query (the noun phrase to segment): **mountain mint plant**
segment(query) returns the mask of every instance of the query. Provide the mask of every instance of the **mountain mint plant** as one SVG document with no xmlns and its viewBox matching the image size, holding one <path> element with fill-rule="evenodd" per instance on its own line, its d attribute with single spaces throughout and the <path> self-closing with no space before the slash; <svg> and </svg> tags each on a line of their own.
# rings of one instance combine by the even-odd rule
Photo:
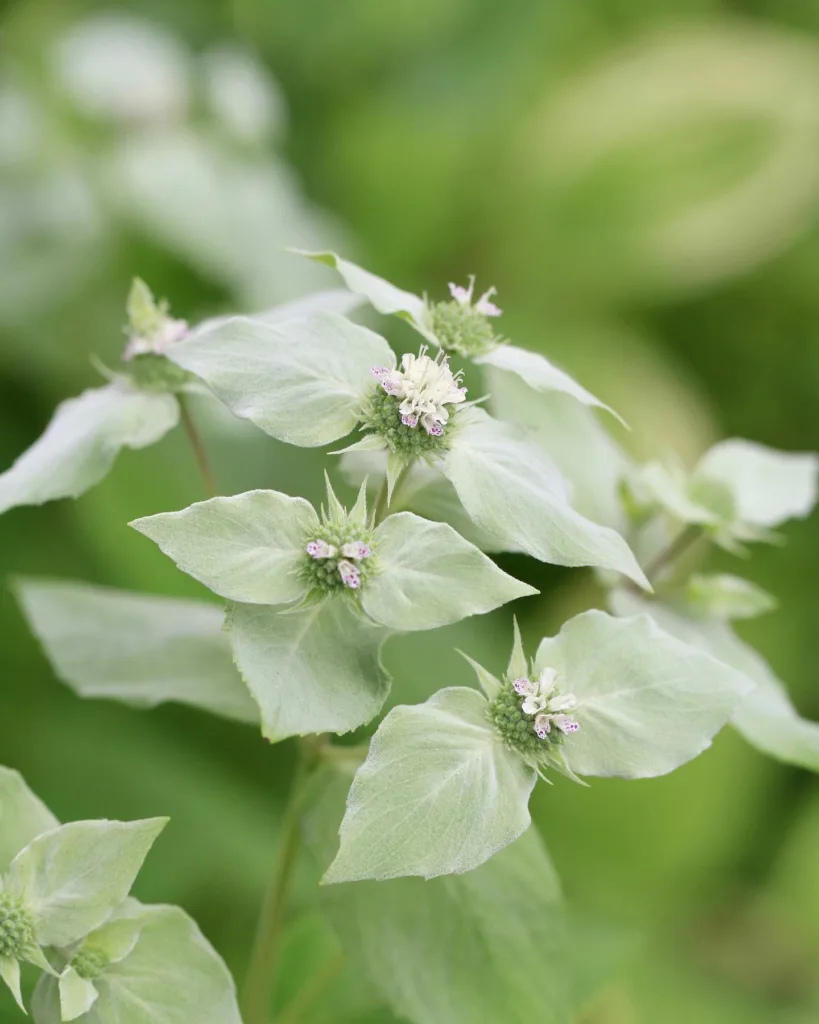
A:
<svg viewBox="0 0 819 1024">
<path fill-rule="evenodd" d="M 86 822 L 61 826 L 12 771 L 0 770 L 0 973 L 22 1006 L 21 963 L 42 972 L 30 1002 L 35 1024 L 269 1023 L 292 884 L 304 836 L 323 866 L 323 909 L 349 960 L 393 1013 L 415 1024 L 470 1024 L 485 1018 L 568 1024 L 573 1015 L 571 948 L 559 886 L 540 835 L 530 827 L 529 799 L 537 781 L 650 778 L 671 772 L 704 751 L 727 722 L 773 757 L 819 771 L 819 725 L 802 720 L 771 668 L 733 632 L 731 622 L 771 611 L 776 601 L 747 579 L 703 571 L 698 557 L 708 541 L 738 553 L 750 542 L 775 540 L 774 528 L 810 513 L 817 500 L 818 456 L 783 453 L 743 440 L 721 441 L 691 471 L 659 463 L 637 466 L 596 418 L 602 403 L 543 356 L 502 339 L 495 290 L 454 283 L 440 302 L 406 292 L 331 253 L 305 254 L 338 270 L 350 292 L 323 292 L 261 315 L 217 317 L 190 327 L 136 281 L 128 303 L 128 339 L 121 366 L 107 384 L 61 406 L 41 439 L 0 477 L 0 510 L 82 493 L 105 475 L 121 447 L 153 443 L 183 417 L 210 496 L 178 511 L 157 511 L 130 524 L 206 589 L 203 601 L 135 594 L 79 583 L 21 578 L 13 582 L 20 606 L 57 676 L 82 697 L 107 697 L 142 707 L 178 701 L 253 727 L 269 742 L 292 741 L 298 759 L 276 864 L 243 988 L 241 1019 L 227 969 L 190 919 L 177 908 L 144 906 L 129 896 L 131 883 L 165 819 L 134 823 Z M 517 625 L 506 671 L 489 670 L 466 653 L 479 685 L 458 686 L 432 672 L 423 704 L 394 706 L 378 723 L 392 686 L 380 655 L 393 636 L 431 631 L 538 593 L 491 561 L 487 552 L 523 554 L 556 565 L 592 568 L 606 607 L 583 610 L 528 653 Z M 302 497 L 267 488 L 220 496 L 185 401 L 194 392 L 286 444 L 312 448 L 341 445 L 329 456 L 359 488 L 352 503 L 341 501 L 326 473 L 326 502 L 318 510 Z M 381 314 L 401 317 L 420 334 L 419 347 L 395 354 L 384 336 L 347 318 L 364 297 Z M 464 972 L 462 950 L 477 944 L 515 971 Z M 297 1020 L 318 991 L 299 993 L 282 1020 Z"/>
</svg>

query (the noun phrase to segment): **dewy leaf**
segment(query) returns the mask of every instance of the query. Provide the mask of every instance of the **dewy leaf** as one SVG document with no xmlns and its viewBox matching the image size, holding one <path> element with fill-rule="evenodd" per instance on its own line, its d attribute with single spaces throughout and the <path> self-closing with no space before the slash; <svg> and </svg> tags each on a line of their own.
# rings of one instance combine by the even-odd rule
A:
<svg viewBox="0 0 819 1024">
<path fill-rule="evenodd" d="M 362 605 L 372 619 L 396 631 L 432 629 L 458 621 L 470 615 L 485 613 L 509 601 L 536 593 L 535 589 L 502 572 L 494 563 L 447 524 L 430 522 L 406 511 L 388 517 L 375 533 L 378 572 L 362 590 Z"/>
<path fill-rule="evenodd" d="M 574 694 L 578 706 L 573 713 L 581 729 L 566 738 L 560 749 L 569 768 L 578 775 L 620 776 L 626 778 L 651 777 L 668 773 L 704 751 L 752 687 L 744 676 L 706 653 L 663 632 L 648 615 L 620 620 L 595 609 L 569 620 L 556 637 L 542 640 L 535 659 L 535 670 L 555 669 L 562 690 Z"/>
<path fill-rule="evenodd" d="M 369 755 L 354 779 L 340 833 L 340 851 L 323 879 L 328 883 L 418 875 L 428 878 L 471 871 L 522 834 L 530 824 L 528 801 L 536 776 L 513 751 L 505 746 L 486 718 L 486 699 L 475 690 L 464 688 L 443 689 L 423 705 L 396 707 L 389 713 L 373 738 Z"/>
<path fill-rule="evenodd" d="M 166 817 L 132 822 L 98 821 L 74 822 L 42 835 L 35 839 L 14 858 L 6 879 L 7 889 L 25 904 L 34 921 L 36 940 L 42 945 L 67 946 L 77 941 L 104 922 L 125 899 L 144 860 L 154 841 L 167 823 Z"/>
<path fill-rule="evenodd" d="M 29 626 L 42 645 L 56 675 L 81 696 L 114 699 L 145 708 L 171 701 L 193 705 L 234 720 L 258 724 L 259 712 L 234 666 L 229 643 L 222 630 L 223 608 L 210 603 L 126 592 L 83 583 L 17 578 L 14 588 Z"/>
<path fill-rule="evenodd" d="M 322 904 L 356 970 L 365 976 L 399 1017 L 420 1024 L 473 1024 L 492 1021 L 507 1024 L 567 1024 L 571 1016 L 566 932 L 558 879 L 542 840 L 533 828 L 482 866 L 460 875 L 429 880 L 406 878 L 325 887 Z M 312 815 L 334 818 L 338 802 L 342 802 L 346 779 L 339 775 L 324 791 Z M 324 863 L 333 855 L 335 843 L 326 848 L 319 838 L 318 855 Z"/>
<path fill-rule="evenodd" d="M 309 317 L 271 325 L 239 317 L 180 342 L 167 352 L 169 358 L 204 381 L 215 395 L 239 418 L 250 420 L 267 433 L 288 443 L 307 447 L 325 445 L 348 434 L 358 422 L 362 401 L 374 383 L 371 366 L 392 366 L 395 358 L 384 338 L 335 314 L 317 313 Z"/>
<path fill-rule="evenodd" d="M 131 913 L 140 915 L 141 927 L 139 938 L 133 950 L 123 959 L 104 968 L 94 982 L 99 997 L 86 1015 L 81 1018 L 82 1024 L 230 1024 L 241 1024 L 234 983 L 224 962 L 204 937 L 194 921 L 176 906 L 138 906 Z M 55 979 L 43 978 L 38 985 L 33 1002 L 34 1024 L 59 1024 L 59 996 Z"/>
<path fill-rule="evenodd" d="M 664 631 L 704 650 L 744 675 L 756 687 L 733 714 L 732 725 L 752 744 L 764 752 L 782 761 L 819 772 L 819 723 L 803 719 L 791 702 L 785 687 L 760 655 L 738 637 L 726 623 L 691 615 L 658 602 L 649 602 L 624 591 L 617 591 L 611 595 L 612 611 L 620 615 L 650 614 Z"/>
<path fill-rule="evenodd" d="M 305 557 L 305 544 L 319 524 L 315 511 L 306 500 L 270 490 L 256 490 L 231 497 L 218 497 L 197 503 L 181 511 L 155 515 L 136 520 L 129 524 L 151 539 L 184 571 L 221 596 L 234 601 L 274 605 L 290 603 L 304 596 L 307 586 L 297 575 L 298 567 Z"/>
<path fill-rule="evenodd" d="M 0 766 L 0 877 L 4 874 L 15 856 L 35 837 L 59 826 L 59 821 L 33 792 L 28 787 L 20 774 L 16 771 Z"/>
<path fill-rule="evenodd" d="M 728 574 L 693 574 L 689 580 L 686 589 L 686 596 L 693 610 L 710 617 L 726 620 L 752 618 L 776 609 L 777 602 L 774 597 L 750 581 Z"/>
<path fill-rule="evenodd" d="M 396 315 L 408 321 L 432 340 L 425 303 L 420 297 L 398 288 L 387 281 L 340 257 L 332 252 L 310 252 L 295 250 L 300 254 L 314 261 L 323 263 L 337 270 L 350 290 L 365 297 L 378 312 L 387 315 Z"/>
<path fill-rule="evenodd" d="M 580 515 L 569 505 L 564 482 L 554 465 L 541 448 L 518 428 L 495 420 L 479 410 L 473 408 L 468 422 L 459 428 L 452 448 L 445 457 L 441 467 L 454 486 L 467 513 L 484 530 L 504 540 L 511 550 L 521 550 L 543 561 L 568 566 L 592 566 L 611 569 L 626 575 L 642 586 L 650 589 L 648 582 L 626 542 L 616 531 L 596 524 Z"/>
<path fill-rule="evenodd" d="M 578 383 L 568 374 L 555 366 L 542 354 L 522 349 L 510 344 L 501 344 L 486 354 L 474 359 L 477 364 L 488 364 L 500 370 L 515 374 L 523 380 L 533 390 L 541 392 L 559 392 L 569 395 L 585 405 L 598 407 L 610 413 L 625 426 L 625 420 L 609 406 L 602 402 Z"/>
<path fill-rule="evenodd" d="M 380 661 L 380 648 L 388 633 L 353 612 L 344 597 L 334 597 L 301 612 L 283 614 L 268 606 L 239 604 L 230 609 L 226 623 L 238 667 L 261 710 L 263 735 L 274 742 L 290 736 L 326 732 L 347 733 L 377 716 L 389 691 L 390 681 Z"/>
<path fill-rule="evenodd" d="M 733 496 L 738 517 L 743 522 L 759 528 L 772 528 L 791 518 L 803 518 L 810 514 L 817 501 L 817 483 L 819 479 L 819 456 L 813 453 L 795 453 L 779 451 L 744 439 L 731 439 L 719 443 L 706 452 L 696 468 L 696 476 L 726 484 Z"/>
<path fill-rule="evenodd" d="M 77 497 L 99 482 L 109 472 L 121 447 L 141 448 L 155 443 L 177 424 L 180 406 L 172 395 L 137 390 L 124 379 L 119 379 L 101 388 L 90 389 L 58 406 L 45 432 L 0 478 L 0 512 L 22 505 L 38 505 L 52 500 Z"/>
</svg>

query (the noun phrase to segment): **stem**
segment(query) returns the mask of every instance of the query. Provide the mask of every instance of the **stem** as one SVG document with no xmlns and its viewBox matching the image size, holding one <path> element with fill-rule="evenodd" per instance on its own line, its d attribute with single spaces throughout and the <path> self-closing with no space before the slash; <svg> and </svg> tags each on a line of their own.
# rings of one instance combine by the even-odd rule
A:
<svg viewBox="0 0 819 1024">
<path fill-rule="evenodd" d="M 301 816 L 300 799 L 304 783 L 317 760 L 317 752 L 303 740 L 299 747 L 299 755 L 283 820 L 281 844 L 274 874 L 261 909 L 254 944 L 243 993 L 244 1024 L 267 1024 L 283 926 L 285 908 L 301 842 Z"/>
<path fill-rule="evenodd" d="M 701 526 L 693 524 L 683 529 L 671 543 L 657 555 L 645 570 L 645 574 L 652 583 L 660 573 L 674 562 L 692 545 L 701 537 L 703 531 Z"/>
<path fill-rule="evenodd" d="M 374 510 L 374 525 L 379 525 L 386 517 L 389 513 L 389 508 L 388 495 L 389 489 L 387 476 L 385 475 L 378 494 Z M 404 465 L 399 472 L 394 482 L 392 498 L 394 503 L 400 485 L 405 476 L 408 467 Z"/>
<path fill-rule="evenodd" d="M 333 981 L 343 968 L 345 958 L 343 952 L 339 952 L 324 965 L 309 983 L 295 997 L 276 1019 L 274 1024 L 296 1024 Z"/>
<path fill-rule="evenodd" d="M 181 416 L 184 427 L 202 476 L 206 491 L 209 497 L 215 497 L 220 493 L 211 468 L 203 442 L 192 418 L 185 396 L 179 394 L 178 399 L 181 411 Z"/>
</svg>

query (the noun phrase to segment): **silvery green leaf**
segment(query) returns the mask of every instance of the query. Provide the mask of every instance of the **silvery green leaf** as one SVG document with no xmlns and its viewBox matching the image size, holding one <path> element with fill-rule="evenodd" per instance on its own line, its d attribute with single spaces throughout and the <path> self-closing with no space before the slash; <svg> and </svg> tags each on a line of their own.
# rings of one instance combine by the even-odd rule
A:
<svg viewBox="0 0 819 1024">
<path fill-rule="evenodd" d="M 484 864 L 464 874 L 430 880 L 407 878 L 325 887 L 322 904 L 358 974 L 364 976 L 399 1017 L 419 1024 L 475 1024 L 479 1022 L 566 1024 L 571 1016 L 566 931 L 559 884 L 551 861 L 537 830 L 531 829 Z M 343 803 L 346 778 L 339 776 L 323 788 L 321 800 L 311 813 L 315 817 L 338 819 L 337 806 Z M 309 826 L 308 833 L 324 863 L 332 856 L 338 841 L 333 834 L 313 840 Z"/>
<path fill-rule="evenodd" d="M 6 878 L 7 889 L 25 904 L 34 921 L 36 939 L 40 945 L 69 946 L 104 922 L 115 908 L 125 900 L 148 852 L 167 822 L 165 817 L 132 822 L 100 821 L 74 822 L 38 836 L 14 858 Z"/>
<path fill-rule="evenodd" d="M 326 732 L 347 733 L 377 716 L 389 691 L 390 681 L 381 664 L 380 648 L 388 633 L 355 613 L 344 596 L 329 598 L 304 611 L 284 615 L 267 606 L 239 604 L 230 609 L 226 622 L 237 665 L 261 711 L 263 735 L 274 742 L 290 736 Z"/>
<path fill-rule="evenodd" d="M 515 579 L 502 571 L 476 547 L 465 540 L 448 524 L 431 522 L 408 512 L 401 512 L 387 517 L 375 533 L 378 572 L 363 586 L 361 594 L 362 606 L 372 619 L 395 631 L 434 629 L 476 614 L 483 614 L 511 600 L 537 593 L 535 589 Z"/>
<path fill-rule="evenodd" d="M 500 370 L 517 375 L 532 389 L 539 392 L 560 392 L 568 395 L 585 405 L 597 407 L 608 412 L 625 425 L 625 420 L 610 407 L 602 402 L 578 383 L 568 374 L 554 365 L 540 353 L 526 350 L 510 344 L 501 344 L 486 354 L 478 357 L 475 362 L 479 364 L 488 364 Z"/>
<path fill-rule="evenodd" d="M 636 502 L 649 508 L 658 507 L 673 518 L 682 522 L 706 526 L 718 524 L 721 518 L 714 509 L 708 507 L 696 499 L 691 492 L 689 476 L 681 465 L 674 463 L 668 465 L 655 460 L 641 466 L 630 474 L 627 482 Z"/>
<path fill-rule="evenodd" d="M 566 737 L 560 748 L 570 770 L 579 775 L 619 776 L 626 778 L 651 777 L 668 773 L 704 751 L 753 687 L 743 675 L 706 653 L 663 632 L 649 615 L 619 619 L 594 609 L 568 621 L 556 637 L 542 640 L 534 662 L 537 672 L 549 667 L 557 671 L 561 692 L 575 695 L 578 707 L 573 713 L 580 725 L 579 731 Z"/>
<path fill-rule="evenodd" d="M 774 597 L 750 581 L 728 574 L 694 574 L 689 579 L 686 589 L 686 597 L 693 610 L 706 616 L 724 620 L 752 618 L 776 609 L 777 602 Z"/>
<path fill-rule="evenodd" d="M 291 603 L 304 596 L 307 585 L 298 577 L 298 569 L 305 557 L 305 546 L 320 523 L 313 507 L 304 499 L 269 490 L 257 490 L 230 497 L 216 497 L 176 512 L 158 514 L 133 521 L 130 525 L 156 543 L 181 569 L 221 596 L 230 600 L 271 605 Z"/>
<path fill-rule="evenodd" d="M 110 470 L 119 451 L 124 447 L 138 449 L 155 443 L 177 424 L 180 406 L 172 395 L 137 390 L 124 379 L 119 378 L 104 387 L 89 390 L 60 404 L 42 436 L 0 476 L 0 512 L 22 505 L 37 505 L 56 499 L 77 497 L 99 482 Z"/>
<path fill-rule="evenodd" d="M 140 906 L 138 912 L 142 918 L 139 938 L 133 950 L 123 959 L 106 967 L 94 982 L 99 997 L 86 1015 L 81 1018 L 82 1024 L 215 1024 L 241 1024 L 234 984 L 227 967 L 193 921 L 179 908 L 167 906 Z M 59 995 L 54 979 L 45 978 L 39 982 L 33 1001 L 34 1024 L 59 1024 Z"/>
<path fill-rule="evenodd" d="M 423 298 L 398 288 L 387 281 L 340 257 L 332 252 L 308 252 L 296 250 L 300 254 L 316 262 L 323 263 L 337 270 L 350 290 L 365 297 L 378 312 L 387 315 L 396 315 L 406 320 L 434 341 L 428 322 L 427 310 Z"/>
<path fill-rule="evenodd" d="M 386 717 L 373 738 L 368 758 L 354 779 L 340 833 L 340 851 L 323 879 L 328 883 L 418 875 L 428 878 L 471 871 L 520 836 L 530 824 L 528 801 L 536 776 L 515 753 L 506 747 L 486 718 L 486 699 L 474 689 L 452 688 L 440 691 L 423 705 L 395 707 Z"/>
<path fill-rule="evenodd" d="M 819 456 L 813 453 L 796 453 L 779 451 L 744 439 L 731 439 L 719 443 L 706 452 L 696 468 L 696 476 L 725 484 L 731 491 L 739 520 L 752 526 L 764 529 L 774 527 L 791 518 L 803 518 L 810 514 L 817 501 L 817 484 L 819 480 Z"/>
<path fill-rule="evenodd" d="M 196 334 L 169 348 L 168 357 L 204 381 L 216 396 L 239 418 L 250 420 L 267 433 L 288 443 L 307 447 L 325 445 L 349 433 L 358 422 L 362 402 L 373 383 L 371 366 L 392 366 L 395 359 L 386 341 L 375 333 L 334 314 L 316 313 L 309 317 L 272 325 L 236 317 L 206 332 Z"/>
<path fill-rule="evenodd" d="M 367 526 L 368 520 L 367 491 L 367 480 L 365 479 L 361 484 L 356 501 L 349 514 L 349 521 L 363 528 Z"/>
<path fill-rule="evenodd" d="M 233 664 L 229 643 L 222 630 L 223 612 L 220 606 L 206 602 L 126 592 L 82 583 L 18 577 L 14 589 L 30 627 L 42 645 L 56 675 L 81 696 L 115 699 L 141 707 L 151 707 L 170 701 L 193 705 L 234 720 L 255 724 L 259 722 L 259 712 Z"/>
<path fill-rule="evenodd" d="M 21 970 L 20 961 L 15 958 L 10 957 L 0 956 L 0 977 L 8 987 L 21 1010 L 26 1013 L 21 990 Z"/>
<path fill-rule="evenodd" d="M 529 667 L 525 653 L 518 623 L 516 617 L 513 620 L 513 631 L 514 635 L 513 646 L 507 670 L 507 675 L 509 679 L 514 679 L 527 676 Z"/>
<path fill-rule="evenodd" d="M 762 657 L 736 635 L 727 623 L 691 615 L 658 602 L 649 602 L 624 591 L 616 591 L 611 598 L 614 614 L 630 615 L 642 613 L 650 614 L 664 631 L 706 651 L 745 676 L 755 687 L 733 715 L 732 724 L 748 741 L 764 752 L 782 761 L 819 771 L 819 724 L 802 718 L 792 703 L 785 687 Z"/>
<path fill-rule="evenodd" d="M 59 826 L 59 822 L 46 806 L 28 787 L 20 774 L 16 771 L 0 766 L 0 876 L 3 875 L 18 852 L 37 836 Z"/>
<path fill-rule="evenodd" d="M 306 317 L 318 312 L 332 313 L 341 316 L 347 315 L 363 304 L 364 298 L 343 289 L 330 289 L 309 294 L 301 298 L 249 315 L 251 320 L 266 324 L 276 324 L 295 319 Z M 236 314 L 229 314 L 221 316 L 209 318 L 197 325 L 191 333 L 200 334 L 229 322 Z"/>
<path fill-rule="evenodd" d="M 486 696 L 490 701 L 495 699 L 498 695 L 502 687 L 501 682 L 480 664 L 462 651 L 458 651 L 462 656 L 468 662 L 475 672 L 482 690 Z"/>
<path fill-rule="evenodd" d="M 454 486 L 467 513 L 482 529 L 506 542 L 510 550 L 521 550 L 543 561 L 568 566 L 593 566 L 622 572 L 643 587 L 649 588 L 648 582 L 624 539 L 615 531 L 592 522 L 575 511 L 568 501 L 565 484 L 553 463 L 537 444 L 518 428 L 495 420 L 480 410 L 472 409 L 470 419 L 459 427 L 451 449 L 443 460 L 442 469 Z"/>
<path fill-rule="evenodd" d="M 569 485 L 572 506 L 583 515 L 601 524 L 623 532 L 627 525 L 620 494 L 620 484 L 631 468 L 631 460 L 610 435 L 593 409 L 580 403 L 568 395 L 555 392 L 545 394 L 533 391 L 518 377 L 487 365 L 486 370 L 491 412 L 498 418 L 528 427 L 533 437 L 553 461 Z"/>
<path fill-rule="evenodd" d="M 60 1008 L 62 1021 L 67 1022 L 72 1021 L 89 1011 L 98 998 L 98 992 L 93 982 L 80 976 L 73 968 L 68 967 L 59 978 L 58 983 Z"/>
</svg>

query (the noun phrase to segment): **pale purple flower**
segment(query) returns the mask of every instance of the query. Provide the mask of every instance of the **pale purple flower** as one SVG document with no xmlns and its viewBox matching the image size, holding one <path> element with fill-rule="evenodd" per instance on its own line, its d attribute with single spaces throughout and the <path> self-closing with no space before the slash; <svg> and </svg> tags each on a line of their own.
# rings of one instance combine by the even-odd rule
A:
<svg viewBox="0 0 819 1024">
<path fill-rule="evenodd" d="M 498 290 L 493 286 L 481 295 L 473 307 L 480 315 L 488 317 L 497 317 L 502 315 L 502 310 L 491 300 Z M 474 292 L 475 275 L 470 275 L 468 289 L 449 282 L 449 288 L 452 298 L 462 306 L 471 306 Z"/>
<path fill-rule="evenodd" d="M 368 558 L 371 554 L 371 546 L 361 541 L 353 541 L 343 545 L 341 549 L 341 554 L 346 558 L 359 560 Z"/>
<path fill-rule="evenodd" d="M 554 724 L 565 734 L 573 733 L 579 730 L 580 726 L 576 719 L 571 716 L 563 715 L 557 715 L 553 717 Z"/>
<path fill-rule="evenodd" d="M 338 571 L 344 585 L 351 589 L 358 589 L 360 586 L 360 574 L 358 569 L 351 561 L 341 560 L 338 565 Z"/>
<path fill-rule="evenodd" d="M 551 731 L 551 720 L 549 715 L 545 714 L 539 714 L 536 718 L 534 724 L 534 730 L 540 739 L 545 739 Z"/>
<path fill-rule="evenodd" d="M 324 559 L 332 557 L 337 553 L 336 547 L 323 540 L 315 540 L 310 542 L 306 546 L 306 551 L 313 559 Z"/>
<path fill-rule="evenodd" d="M 537 693 L 538 688 L 538 684 L 525 677 L 518 677 L 512 684 L 515 691 L 521 696 L 533 694 Z"/>
<path fill-rule="evenodd" d="M 424 346 L 418 356 L 408 353 L 402 356 L 402 369 L 391 370 L 387 368 L 372 367 L 372 371 L 386 392 L 401 399 L 399 410 L 404 425 L 414 428 L 420 424 L 429 435 L 440 436 L 449 418 L 448 405 L 462 403 L 465 399 L 467 389 L 460 385 L 460 375 L 454 375 L 450 369 L 448 359 L 444 353 L 440 353 L 436 359 L 430 359 Z"/>
<path fill-rule="evenodd" d="M 149 336 L 135 336 L 129 340 L 122 357 L 124 361 L 131 361 L 136 355 L 149 354 L 163 355 L 168 347 L 186 337 L 189 331 L 188 321 L 165 317 L 160 327 Z"/>
</svg>

